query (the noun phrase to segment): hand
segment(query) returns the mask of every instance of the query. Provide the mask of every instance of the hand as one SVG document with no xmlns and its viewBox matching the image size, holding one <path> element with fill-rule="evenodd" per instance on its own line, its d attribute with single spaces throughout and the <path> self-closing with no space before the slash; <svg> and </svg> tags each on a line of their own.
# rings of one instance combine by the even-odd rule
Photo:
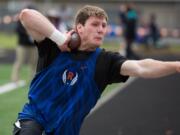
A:
<svg viewBox="0 0 180 135">
<path fill-rule="evenodd" d="M 176 70 L 179 74 L 180 72 L 180 62 L 176 62 L 177 66 Z"/>
<path fill-rule="evenodd" d="M 59 47 L 62 52 L 70 52 L 71 50 L 68 46 L 68 44 L 71 38 L 71 36 L 74 31 L 75 30 L 70 30 L 72 31 L 68 31 L 66 34 L 67 39 L 66 40 L 64 44 L 60 46 Z"/>
</svg>

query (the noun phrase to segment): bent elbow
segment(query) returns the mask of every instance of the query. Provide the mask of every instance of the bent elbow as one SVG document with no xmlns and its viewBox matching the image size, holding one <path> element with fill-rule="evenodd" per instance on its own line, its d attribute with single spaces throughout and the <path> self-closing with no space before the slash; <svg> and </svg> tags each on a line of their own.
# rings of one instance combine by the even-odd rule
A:
<svg viewBox="0 0 180 135">
<path fill-rule="evenodd" d="M 29 22 L 29 18 L 30 20 L 32 16 L 31 13 L 31 9 L 25 9 L 21 10 L 19 17 L 20 21 L 24 23 L 27 22 Z"/>
</svg>

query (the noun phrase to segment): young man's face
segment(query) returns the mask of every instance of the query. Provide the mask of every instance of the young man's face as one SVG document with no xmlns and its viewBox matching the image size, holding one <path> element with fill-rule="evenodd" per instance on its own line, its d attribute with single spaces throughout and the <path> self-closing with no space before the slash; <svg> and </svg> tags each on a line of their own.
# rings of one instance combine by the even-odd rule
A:
<svg viewBox="0 0 180 135">
<path fill-rule="evenodd" d="M 104 37 L 106 35 L 107 29 L 107 23 L 106 19 L 101 17 L 102 18 L 91 16 L 93 17 L 88 18 L 88 19 L 84 25 L 79 24 L 77 25 L 77 29 L 81 37 L 81 45 L 80 49 L 83 50 L 93 50 L 98 47 L 103 43 Z"/>
</svg>

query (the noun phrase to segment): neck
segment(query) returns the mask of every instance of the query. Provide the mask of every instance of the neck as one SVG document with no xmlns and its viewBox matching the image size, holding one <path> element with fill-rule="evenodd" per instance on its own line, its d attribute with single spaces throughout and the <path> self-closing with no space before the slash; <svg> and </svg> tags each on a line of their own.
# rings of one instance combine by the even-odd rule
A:
<svg viewBox="0 0 180 135">
<path fill-rule="evenodd" d="M 93 51 L 98 47 L 94 47 L 90 45 L 86 44 L 87 45 L 81 45 L 78 50 L 83 51 Z"/>
</svg>

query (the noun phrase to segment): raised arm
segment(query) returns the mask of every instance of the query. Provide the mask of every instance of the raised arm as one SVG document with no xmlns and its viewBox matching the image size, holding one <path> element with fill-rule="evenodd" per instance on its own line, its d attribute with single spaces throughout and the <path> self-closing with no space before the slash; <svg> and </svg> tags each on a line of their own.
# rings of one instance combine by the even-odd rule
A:
<svg viewBox="0 0 180 135">
<path fill-rule="evenodd" d="M 49 37 L 55 29 L 55 27 L 51 24 L 49 20 L 39 12 L 35 10 L 31 9 L 23 9 L 20 14 L 19 17 L 20 20 L 23 25 L 28 32 L 36 41 L 40 41 L 44 39 L 45 37 Z"/>
<path fill-rule="evenodd" d="M 50 38 L 53 41 L 58 45 L 60 49 L 65 51 L 68 50 L 67 45 L 66 43 L 70 40 L 70 36 L 72 32 L 72 31 L 68 33 L 64 34 L 63 34 L 56 29 L 55 27 L 44 15 L 37 11 L 32 9 L 23 9 L 20 14 L 19 17 L 20 20 L 23 25 L 27 31 L 32 37 L 33 39 L 37 41 L 41 41 L 46 37 Z"/>
<path fill-rule="evenodd" d="M 121 68 L 120 74 L 121 73 L 123 75 L 133 76 L 135 77 L 152 78 L 156 78 L 165 76 L 178 72 L 180 72 L 180 62 L 176 61 L 177 62 L 166 62 L 150 59 L 145 59 L 143 60 L 128 60 L 124 62 Z"/>
</svg>

